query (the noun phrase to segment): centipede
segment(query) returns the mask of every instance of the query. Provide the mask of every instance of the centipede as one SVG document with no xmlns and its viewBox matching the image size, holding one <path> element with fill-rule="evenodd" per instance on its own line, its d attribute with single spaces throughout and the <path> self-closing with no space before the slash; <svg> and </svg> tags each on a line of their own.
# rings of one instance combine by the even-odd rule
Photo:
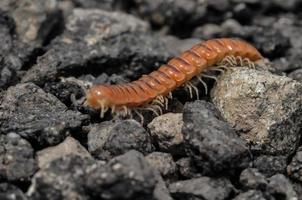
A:
<svg viewBox="0 0 302 200">
<path fill-rule="evenodd" d="M 173 58 L 166 63 L 162 65 L 156 70 L 147 75 L 143 75 L 137 80 L 122 84 L 110 85 L 104 84 L 92 86 L 87 92 L 85 104 L 92 108 L 100 111 L 101 118 L 110 108 L 112 114 L 121 113 L 125 116 L 132 116 L 134 112 L 143 120 L 140 110 L 151 110 L 157 115 L 162 114 L 162 108 L 167 108 L 169 99 L 172 99 L 172 92 L 177 88 L 183 86 L 188 89 L 192 98 L 194 90 L 199 99 L 198 88 L 191 83 L 192 78 L 197 78 L 205 88 L 207 94 L 207 86 L 203 78 L 211 78 L 216 79 L 216 77 L 205 74 L 204 72 L 211 70 L 223 72 L 231 67 L 245 65 L 255 67 L 254 63 L 259 60 L 264 58 L 257 49 L 246 41 L 236 38 L 218 38 L 200 42 L 182 53 L 178 56 Z"/>
</svg>

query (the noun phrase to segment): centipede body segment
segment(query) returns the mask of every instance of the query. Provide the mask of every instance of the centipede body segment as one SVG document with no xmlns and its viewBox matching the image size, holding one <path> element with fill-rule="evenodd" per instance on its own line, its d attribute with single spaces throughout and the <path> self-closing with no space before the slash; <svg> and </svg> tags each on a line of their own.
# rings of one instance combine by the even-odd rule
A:
<svg viewBox="0 0 302 200">
<path fill-rule="evenodd" d="M 194 76 L 200 79 L 200 75 L 204 71 L 211 68 L 215 69 L 214 66 L 222 62 L 222 61 L 237 62 L 236 58 L 240 58 L 238 62 L 254 62 L 262 58 L 261 54 L 251 45 L 244 41 L 238 39 L 224 38 L 214 39 L 202 42 L 195 45 L 190 49 L 184 52 L 179 56 L 172 59 L 166 64 L 159 67 L 159 69 L 147 75 L 144 75 L 137 80 L 129 83 L 116 85 L 97 85 L 92 87 L 88 92 L 86 98 L 87 105 L 95 109 L 100 109 L 102 114 L 110 108 L 111 108 L 113 112 L 125 111 L 125 114 L 132 114 L 131 110 L 136 111 L 137 108 L 147 107 L 152 104 L 161 107 L 165 104 L 172 91 L 181 86 L 188 84 L 190 89 L 196 89 L 189 84 L 189 82 Z"/>
</svg>

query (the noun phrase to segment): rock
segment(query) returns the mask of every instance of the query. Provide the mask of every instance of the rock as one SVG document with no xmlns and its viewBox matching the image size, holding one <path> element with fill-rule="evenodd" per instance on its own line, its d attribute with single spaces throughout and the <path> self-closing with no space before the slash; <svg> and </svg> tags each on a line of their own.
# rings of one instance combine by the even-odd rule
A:
<svg viewBox="0 0 302 200">
<path fill-rule="evenodd" d="M 6 9 L 10 14 L 13 18 L 16 24 L 16 31 L 22 41 L 26 43 L 36 42 L 39 46 L 48 41 L 49 41 L 50 37 L 55 37 L 54 33 L 59 32 L 57 27 L 63 27 L 62 22 L 63 17 L 61 12 L 58 6 L 58 0 L 47 0 L 43 1 L 37 0 L 26 0 L 21 2 L 14 0 L 12 1 L 8 0 L 4 0 L 0 3 L 0 7 Z M 8 6 L 3 6 L 5 4 Z"/>
<path fill-rule="evenodd" d="M 154 138 L 158 145 L 160 150 L 163 151 L 168 152 L 174 155 L 184 155 L 184 141 L 182 131 L 183 122 L 182 119 L 182 114 L 180 113 L 168 113 L 155 118 L 154 118 L 152 122 L 148 124 L 148 127 L 150 131 L 152 137 Z"/>
<path fill-rule="evenodd" d="M 248 168 L 244 170 L 243 170 L 240 176 L 240 184 L 244 187 L 242 188 L 249 189 L 262 190 L 262 191 L 266 189 L 268 183 L 264 175 L 261 174 L 257 169 L 253 168 Z"/>
<path fill-rule="evenodd" d="M 18 188 L 15 186 L 8 183 L 1 183 L 0 186 L 0 199 L 3 200 L 27 200 L 27 198 L 25 194 Z"/>
<path fill-rule="evenodd" d="M 301 100 L 302 84 L 287 77 L 274 75 L 266 71 L 261 71 L 245 68 L 234 68 L 233 70 L 226 73 L 220 78 L 212 92 L 213 102 L 222 114 L 223 118 L 225 119 L 240 133 L 241 137 L 250 142 L 252 150 L 261 152 L 266 154 L 279 155 L 286 155 L 294 152 L 297 147 L 300 138 L 301 110 Z"/>
<path fill-rule="evenodd" d="M 260 172 L 268 177 L 278 173 L 284 173 L 286 170 L 287 161 L 287 157 L 283 156 L 271 156 L 263 155 L 258 157 L 253 161 L 253 163 L 254 167 L 258 169 L 259 171 Z"/>
<path fill-rule="evenodd" d="M 72 137 L 67 137 L 63 142 L 55 146 L 46 148 L 37 152 L 37 159 L 39 167 L 39 168 L 43 168 L 44 167 L 52 161 L 64 156 L 72 154 L 78 155 L 84 158 L 86 157 L 90 158 L 91 156 L 87 150 L 75 139 Z"/>
<path fill-rule="evenodd" d="M 135 120 L 125 120 L 114 123 L 109 121 L 105 122 L 98 125 L 93 125 L 88 135 L 88 149 L 91 154 L 98 158 L 105 159 L 109 159 L 115 156 L 120 155 L 134 149 L 141 152 L 145 154 L 152 152 L 154 148 L 151 141 L 151 138 L 144 128 Z"/>
<path fill-rule="evenodd" d="M 84 158 L 78 155 L 71 154 L 67 156 L 62 157 L 55 160 L 45 167 L 41 169 L 34 175 L 32 179 L 32 183 L 29 188 L 27 192 L 27 196 L 32 200 L 39 199 L 52 199 L 56 200 L 63 199 L 88 199 L 89 193 L 85 193 L 84 185 L 87 175 L 86 171 L 94 168 L 99 167 L 95 161 L 89 158 Z"/>
<path fill-rule="evenodd" d="M 177 161 L 176 164 L 180 175 L 185 178 L 196 178 L 201 176 L 198 172 L 198 171 L 195 166 L 193 160 L 189 157 L 184 157 L 186 158 L 182 158 Z"/>
<path fill-rule="evenodd" d="M 167 178 L 175 176 L 176 172 L 176 165 L 171 154 L 159 152 L 152 152 L 145 157 L 147 161 L 151 164 L 152 167 L 158 170 L 163 177 Z"/>
<path fill-rule="evenodd" d="M 154 189 L 156 182 L 154 171 L 148 162 L 144 158 L 142 154 L 136 151 L 132 150 L 120 156 L 118 156 L 111 160 L 109 162 L 105 167 L 101 168 L 97 168 L 91 169 L 88 173 L 86 177 L 86 181 L 85 186 L 87 188 L 87 192 L 95 199 L 131 199 L 135 200 L 142 199 L 152 199 Z"/>
<path fill-rule="evenodd" d="M 0 89 L 5 89 L 10 85 L 17 82 L 20 77 L 20 72 L 22 68 L 30 59 L 30 58 L 35 56 L 34 49 L 35 49 L 33 45 L 26 44 L 20 41 L 15 34 L 15 26 L 14 22 L 12 18 L 8 16 L 8 14 L 0 10 L 0 39 L 1 37 L 0 44 Z"/>
<path fill-rule="evenodd" d="M 288 74 L 288 78 L 289 77 L 297 81 L 302 82 L 302 69 L 298 69 Z"/>
<path fill-rule="evenodd" d="M 153 24 L 157 26 L 163 26 L 167 25 L 173 28 L 174 30 L 173 26 L 177 27 L 181 24 L 187 26 L 199 23 L 206 13 L 206 2 L 202 1 L 189 0 L 185 2 L 181 0 L 171 1 L 153 0 L 155 1 L 141 0 L 134 0 L 135 8 L 134 12 L 138 13 L 138 15 L 149 20 Z M 180 30 L 185 31 L 184 27 Z"/>
<path fill-rule="evenodd" d="M 62 141 L 68 134 L 70 130 L 74 130 L 80 127 L 84 121 L 88 119 L 88 116 L 75 111 L 67 110 L 67 107 L 51 94 L 46 93 L 36 85 L 29 83 L 24 84 L 19 84 L 13 87 L 10 87 L 7 91 L 2 93 L 2 97 L 0 109 L 0 133 L 5 134 L 13 131 L 22 137 L 27 139 L 40 146 L 55 145 Z"/>
<path fill-rule="evenodd" d="M 268 180 L 270 181 L 268 187 L 268 192 L 277 199 L 298 199 L 296 192 L 294 190 L 293 186 L 287 178 L 282 174 L 278 174 L 273 176 Z"/>
<path fill-rule="evenodd" d="M 147 24 L 140 20 L 132 16 L 117 12 L 109 12 L 101 10 L 85 9 L 75 9 L 68 19 L 65 30 L 62 35 L 53 40 L 47 52 L 37 60 L 37 64 L 32 67 L 25 75 L 22 80 L 24 82 L 32 82 L 41 85 L 47 81 L 56 79 L 61 76 L 74 76 L 82 72 L 93 72 L 93 74 L 97 74 L 101 72 L 111 73 L 119 72 L 125 77 L 137 78 L 139 74 L 148 72 L 154 68 L 157 62 L 157 66 L 167 60 L 171 54 L 162 40 L 145 32 L 148 30 Z"/>
<path fill-rule="evenodd" d="M 260 191 L 256 190 L 249 190 L 249 191 L 242 193 L 241 193 L 234 198 L 234 200 L 265 200 L 269 199 Z"/>
<path fill-rule="evenodd" d="M 233 129 L 225 122 L 220 119 L 218 114 L 213 105 L 204 101 L 196 101 L 192 103 L 186 103 L 183 115 L 184 125 L 182 131 L 185 137 L 186 149 L 190 157 L 192 157 L 199 171 L 204 174 L 216 174 L 225 170 L 229 172 L 232 170 L 242 168 L 248 165 L 248 161 L 250 158 L 249 153 L 244 141 L 238 137 Z"/>
<path fill-rule="evenodd" d="M 209 200 L 219 200 L 228 199 L 234 191 L 234 187 L 228 179 L 221 178 L 215 179 L 217 178 L 202 177 L 200 178 L 190 179 L 188 180 L 175 182 L 169 186 L 169 189 L 173 197 L 178 200 L 184 199 Z"/>
<path fill-rule="evenodd" d="M 27 141 L 23 139 L 18 135 L 14 133 L 10 133 L 6 135 L 0 135 L 0 178 L 1 182 L 6 181 L 25 182 L 29 181 L 31 176 L 33 175 L 37 168 L 37 164 L 34 158 L 34 152 L 32 147 Z"/>
<path fill-rule="evenodd" d="M 302 148 L 299 148 L 295 155 L 292 159 L 290 163 L 287 167 L 287 173 L 289 176 L 291 178 L 298 181 L 302 182 L 302 152 Z"/>
</svg>

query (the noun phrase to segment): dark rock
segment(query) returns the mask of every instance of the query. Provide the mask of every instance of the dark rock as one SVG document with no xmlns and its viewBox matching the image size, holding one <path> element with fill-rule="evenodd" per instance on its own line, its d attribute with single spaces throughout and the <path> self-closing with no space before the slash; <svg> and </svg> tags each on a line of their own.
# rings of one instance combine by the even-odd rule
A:
<svg viewBox="0 0 302 200">
<path fill-rule="evenodd" d="M 290 178 L 291 178 L 298 181 L 302 182 L 302 152 L 302 148 L 299 148 L 299 149 L 296 153 L 289 165 L 287 167 L 287 172 Z"/>
<path fill-rule="evenodd" d="M 201 177 L 202 178 L 197 178 L 183 181 L 179 181 L 172 184 L 169 187 L 171 194 L 175 199 L 180 200 L 184 199 L 209 200 L 221 200 L 228 199 L 234 191 L 234 187 L 228 179 L 221 178 L 217 178 Z"/>
<path fill-rule="evenodd" d="M 13 185 L 6 183 L 1 183 L 0 186 L 0 199 L 3 200 L 27 200 L 27 198 L 26 196 L 20 189 Z"/>
<path fill-rule="evenodd" d="M 168 152 L 174 155 L 184 155 L 184 141 L 182 131 L 183 122 L 181 113 L 168 113 L 155 118 L 154 118 L 152 122 L 148 124 L 148 127 L 150 131 L 151 135 L 155 140 L 158 145 L 160 150 L 163 151 Z"/>
<path fill-rule="evenodd" d="M 155 174 L 149 163 L 145 160 L 143 155 L 136 151 L 130 151 L 125 154 L 114 158 L 103 168 L 94 168 L 89 171 L 86 177 L 86 181 L 85 186 L 88 192 L 93 198 L 98 199 L 134 199 L 132 200 L 152 199 L 155 186 L 156 182 Z"/>
<path fill-rule="evenodd" d="M 58 26 L 62 28 L 62 19 L 63 17 L 58 5 L 58 0 L 47 0 L 43 1 L 37 0 L 24 1 L 20 2 L 15 0 L 12 1 L 8 0 L 3 0 L 2 4 L 8 5 L 3 8 L 8 11 L 13 18 L 16 24 L 16 31 L 22 41 L 26 43 L 31 43 L 35 42 L 39 46 L 51 38 L 48 37 L 54 37 L 58 30 Z"/>
<path fill-rule="evenodd" d="M 260 191 L 256 190 L 249 190 L 249 191 L 242 193 L 241 193 L 237 196 L 233 199 L 236 200 L 265 200 L 269 199 Z"/>
<path fill-rule="evenodd" d="M 179 159 L 176 163 L 179 173 L 182 177 L 189 178 L 194 178 L 199 177 L 201 176 L 196 168 L 192 159 L 188 157 L 183 158 Z"/>
<path fill-rule="evenodd" d="M 287 161 L 287 157 L 285 156 L 269 156 L 263 155 L 258 157 L 253 161 L 253 162 L 255 169 L 256 167 L 259 171 L 260 172 L 268 177 L 278 173 L 285 173 L 286 169 Z"/>
<path fill-rule="evenodd" d="M 302 100 L 301 96 L 302 88 L 302 84 L 287 77 L 283 76 L 274 75 L 267 71 L 262 71 L 245 68 L 234 68 L 233 70 L 226 73 L 219 79 L 212 92 L 213 102 L 222 114 L 223 117 L 239 132 L 241 137 L 245 139 L 251 143 L 251 150 L 258 151 L 267 154 L 278 155 L 282 154 L 287 155 L 294 152 L 298 145 L 300 138 L 299 133 L 302 121 L 301 119 L 302 111 Z"/>
<path fill-rule="evenodd" d="M 266 189 L 268 183 L 265 176 L 260 173 L 257 169 L 253 168 L 248 168 L 244 170 L 243 170 L 240 176 L 240 184 L 246 189 L 264 190 Z"/>
<path fill-rule="evenodd" d="M 302 69 L 298 69 L 288 74 L 288 78 L 289 77 L 297 81 L 302 82 Z"/>
<path fill-rule="evenodd" d="M 37 168 L 37 164 L 34 158 L 34 152 L 31 146 L 27 141 L 23 139 L 18 135 L 14 133 L 10 133 L 7 135 L 0 135 L 0 174 L 0 181 L 5 181 L 3 180 L 19 182 L 20 181 L 29 181 L 31 177 Z"/>
<path fill-rule="evenodd" d="M 83 185 L 87 177 L 86 170 L 99 167 L 95 161 L 89 158 L 84 158 L 77 155 L 71 155 L 62 157 L 53 161 L 48 165 L 44 168 L 38 171 L 34 176 L 30 187 L 27 192 L 28 197 L 33 200 L 37 199 L 49 199 L 53 200 L 68 199 L 88 199 L 88 194 L 86 194 Z"/>
<path fill-rule="evenodd" d="M 96 75 L 105 72 L 110 74 L 118 72 L 125 77 L 137 78 L 139 74 L 146 73 L 154 68 L 154 63 L 159 64 L 167 60 L 170 56 L 169 50 L 165 47 L 164 42 L 159 40 L 158 38 L 147 33 L 148 27 L 144 22 L 129 15 L 116 12 L 108 12 L 100 10 L 87 10 L 75 9 L 73 13 L 69 18 L 67 22 L 66 29 L 62 35 L 53 40 L 48 50 L 43 56 L 39 58 L 37 64 L 30 69 L 23 78 L 23 82 L 32 81 L 38 84 L 42 84 L 46 81 L 50 80 L 54 80 L 60 76 L 75 76 L 89 73 Z"/>
<path fill-rule="evenodd" d="M 87 150 L 75 139 L 72 137 L 67 137 L 63 142 L 55 146 L 49 147 L 39 151 L 36 154 L 37 159 L 39 167 L 39 168 L 43 168 L 44 167 L 48 164 L 52 162 L 52 161 L 64 156 L 72 154 L 78 155 L 82 157 L 86 157 L 90 158 L 91 156 Z"/>
<path fill-rule="evenodd" d="M 2 134 L 6 134 L 10 132 L 15 132 L 19 135 L 40 146 L 57 144 L 65 138 L 70 130 L 79 128 L 84 121 L 88 119 L 88 116 L 80 114 L 81 113 L 69 110 L 68 111 L 66 106 L 60 102 L 57 98 L 50 94 L 46 93 L 36 85 L 30 83 L 26 84 L 19 84 L 13 87 L 10 87 L 7 91 L 2 93 L 2 99 L 0 109 L 0 131 Z"/>
<path fill-rule="evenodd" d="M 269 179 L 268 192 L 277 199 L 297 199 L 297 195 L 295 191 L 294 190 L 293 186 L 287 178 L 282 174 L 278 174 L 273 176 Z"/>
<path fill-rule="evenodd" d="M 124 121 L 120 121 L 115 123 L 110 121 L 104 122 L 98 125 L 93 126 L 88 134 L 88 149 L 90 153 L 98 158 L 105 159 L 109 159 L 115 156 L 125 153 L 130 150 L 134 149 L 141 152 L 145 154 L 152 152 L 154 148 L 151 141 L 151 138 L 144 128 L 135 120 L 126 120 Z"/>
<path fill-rule="evenodd" d="M 192 157 L 199 170 L 204 174 L 214 174 L 221 171 L 238 169 L 248 165 L 248 161 L 250 157 L 248 149 L 245 145 L 245 142 L 237 136 L 234 130 L 225 122 L 219 119 L 217 112 L 212 104 L 202 101 L 196 101 L 193 103 L 187 103 L 184 108 L 183 116 L 184 124 L 182 131 L 185 137 L 186 147 L 189 156 Z"/>
<path fill-rule="evenodd" d="M 159 152 L 154 152 L 150 154 L 149 154 L 145 157 L 147 161 L 151 164 L 152 167 L 158 170 L 163 177 L 168 178 L 175 177 L 176 171 L 176 165 L 171 154 Z"/>
</svg>

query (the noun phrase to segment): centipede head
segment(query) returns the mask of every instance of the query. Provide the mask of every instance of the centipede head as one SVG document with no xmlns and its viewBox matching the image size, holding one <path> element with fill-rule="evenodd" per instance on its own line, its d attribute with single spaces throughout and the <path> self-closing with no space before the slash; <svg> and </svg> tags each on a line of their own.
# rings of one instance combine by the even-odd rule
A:
<svg viewBox="0 0 302 200">
<path fill-rule="evenodd" d="M 101 110 L 101 112 L 108 109 L 110 102 L 108 98 L 108 92 L 106 86 L 101 85 L 99 86 L 94 86 L 88 90 L 88 91 L 86 95 L 86 100 L 85 104 L 97 110 Z"/>
</svg>

